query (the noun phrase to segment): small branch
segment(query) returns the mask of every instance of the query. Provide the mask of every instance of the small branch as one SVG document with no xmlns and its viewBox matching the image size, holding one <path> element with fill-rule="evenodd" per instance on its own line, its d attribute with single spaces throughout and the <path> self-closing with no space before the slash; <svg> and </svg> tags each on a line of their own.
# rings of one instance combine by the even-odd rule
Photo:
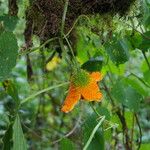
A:
<svg viewBox="0 0 150 150">
<path fill-rule="evenodd" d="M 140 150 L 141 145 L 142 141 L 142 131 L 139 120 L 137 114 L 135 114 L 136 121 L 139 129 L 140 138 L 139 136 L 138 146 L 137 150 Z"/>
</svg>

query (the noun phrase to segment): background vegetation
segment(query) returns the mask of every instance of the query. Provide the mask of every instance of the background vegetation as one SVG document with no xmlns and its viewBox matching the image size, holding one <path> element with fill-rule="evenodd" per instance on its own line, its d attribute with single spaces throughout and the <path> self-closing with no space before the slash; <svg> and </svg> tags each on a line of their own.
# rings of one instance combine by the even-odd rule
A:
<svg viewBox="0 0 150 150">
<path fill-rule="evenodd" d="M 82 149 L 95 150 L 108 150 L 112 149 L 117 150 L 150 150 L 150 83 L 150 0 L 105 0 L 93 1 L 87 0 L 83 1 L 77 0 L 0 0 L 0 149 L 7 150 L 51 150 L 59 149 L 64 150 L 78 150 Z M 72 52 L 82 68 L 90 72 L 99 71 L 104 74 L 104 79 L 99 85 L 103 94 L 103 99 L 101 103 L 93 102 L 89 103 L 80 101 L 73 111 L 67 114 L 60 111 L 61 106 L 66 96 L 68 89 L 68 83 L 72 70 Z"/>
</svg>

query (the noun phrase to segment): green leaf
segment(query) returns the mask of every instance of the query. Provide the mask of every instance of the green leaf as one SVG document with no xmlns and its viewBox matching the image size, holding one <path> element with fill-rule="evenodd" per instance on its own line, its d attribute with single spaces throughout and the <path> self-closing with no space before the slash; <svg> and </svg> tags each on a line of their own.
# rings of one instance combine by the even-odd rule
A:
<svg viewBox="0 0 150 150">
<path fill-rule="evenodd" d="M 78 37 L 76 43 L 77 57 L 80 62 L 80 63 L 84 63 L 89 60 L 90 57 L 94 56 L 95 53 L 98 48 L 100 48 L 101 42 L 99 36 L 98 36 L 93 33 L 91 33 L 91 32 L 88 28 L 82 27 L 78 27 L 77 29 L 77 33 Z M 99 40 L 99 45 L 98 43 Z M 84 33 L 83 31 L 84 29 Z"/>
<path fill-rule="evenodd" d="M 133 117 L 134 113 L 130 111 L 125 111 L 125 115 L 124 113 L 126 121 L 128 128 L 130 128 L 131 129 L 133 125 Z"/>
<path fill-rule="evenodd" d="M 3 144 L 3 150 L 11 150 L 12 148 L 13 143 L 12 140 L 12 124 L 10 124 L 6 132 L 5 133 L 4 137 L 2 138 Z"/>
<path fill-rule="evenodd" d="M 23 131 L 21 125 L 19 116 L 17 114 L 13 127 L 13 150 L 27 150 L 27 146 L 26 141 L 24 137 Z"/>
<path fill-rule="evenodd" d="M 99 71 L 101 71 L 103 62 L 103 58 L 101 57 L 95 57 L 97 58 L 92 58 L 88 61 L 86 62 L 82 65 L 82 69 L 86 70 L 90 72 Z"/>
<path fill-rule="evenodd" d="M 97 107 L 97 109 L 98 113 L 102 116 L 105 116 L 106 118 L 106 120 L 110 120 L 111 116 L 110 117 L 110 113 L 108 109 L 104 107 Z"/>
<path fill-rule="evenodd" d="M 146 88 L 148 87 L 146 86 L 138 79 L 134 77 L 129 77 L 131 78 L 126 78 L 126 82 L 130 85 L 142 95 L 144 96 L 148 96 L 150 91 L 150 89 Z"/>
<path fill-rule="evenodd" d="M 124 84 L 124 82 L 122 81 L 120 81 L 116 83 L 113 88 L 111 92 L 114 97 L 116 100 L 117 101 L 123 105 L 127 107 L 131 110 L 135 112 L 137 112 L 139 110 L 141 99 L 142 101 L 142 97 L 134 88 L 127 84 L 128 85 Z"/>
<path fill-rule="evenodd" d="M 126 95 L 125 94 L 125 88 L 123 83 L 122 80 L 118 82 L 113 86 L 113 87 L 111 92 L 114 97 L 115 98 L 117 102 L 122 103 L 123 103 L 124 99 Z"/>
<path fill-rule="evenodd" d="M 141 146 L 140 150 L 149 150 L 150 146 L 150 143 L 144 143 L 146 144 L 141 144 Z"/>
<path fill-rule="evenodd" d="M 150 16 L 148 17 L 147 17 L 145 21 L 145 25 L 147 28 L 150 27 Z"/>
<path fill-rule="evenodd" d="M 93 130 L 98 123 L 96 120 L 97 118 L 95 117 L 98 117 L 94 114 L 90 115 L 89 115 L 86 120 L 83 126 L 83 139 L 84 145 L 85 145 L 89 138 Z M 105 149 L 104 142 L 104 137 L 102 129 L 98 129 L 95 134 L 95 135 L 92 140 L 87 150 L 103 150 Z"/>
<path fill-rule="evenodd" d="M 140 43 L 139 48 L 140 49 L 144 51 L 147 51 L 150 47 L 150 31 L 146 31 L 148 32 L 143 33 L 141 45 Z"/>
<path fill-rule="evenodd" d="M 75 145 L 74 144 L 70 139 L 66 138 L 64 139 L 60 142 L 60 150 L 75 150 Z"/>
<path fill-rule="evenodd" d="M 13 33 L 11 32 L 3 32 L 0 36 L 0 81 L 4 79 L 8 76 L 12 69 L 16 64 L 16 62 L 18 51 L 17 53 L 18 48 L 17 41 Z"/>
<path fill-rule="evenodd" d="M 130 43 L 132 47 L 133 51 L 135 48 L 138 48 L 142 41 L 142 37 L 140 33 L 135 31 L 134 32 L 133 34 L 132 31 L 128 31 L 127 30 L 127 34 L 129 32 L 129 36 L 128 34 L 126 37 Z"/>
<path fill-rule="evenodd" d="M 133 88 L 129 86 L 129 88 L 128 86 L 125 90 L 126 98 L 124 100 L 125 104 L 129 109 L 135 111 L 133 112 L 137 112 L 138 111 L 140 107 L 140 103 L 142 99 L 141 95 L 134 89 Z"/>
<path fill-rule="evenodd" d="M 144 72 L 144 78 L 146 82 L 150 85 L 150 71 L 148 70 Z"/>
<path fill-rule="evenodd" d="M 0 16 L 0 22 L 3 22 L 4 24 L 5 29 L 8 31 L 13 31 L 15 28 L 18 21 L 18 17 L 17 16 L 13 16 L 5 15 L 4 16 Z"/>
<path fill-rule="evenodd" d="M 105 46 L 106 51 L 110 57 L 113 62 L 117 65 L 122 64 L 129 60 L 129 47 L 128 43 L 126 39 L 119 39 L 121 40 L 116 41 L 118 40 L 111 42 L 113 43 L 107 43 Z"/>
<path fill-rule="evenodd" d="M 145 62 L 145 58 L 142 62 L 141 66 L 141 70 L 144 72 L 147 72 L 145 71 L 149 70 L 149 68 L 146 61 Z M 150 57 L 148 57 L 148 61 L 150 62 Z"/>
<path fill-rule="evenodd" d="M 14 83 L 10 80 L 5 80 L 3 83 L 3 85 L 5 89 L 8 94 L 9 95 L 13 98 L 17 105 L 17 107 L 20 103 L 19 96 L 18 95 L 18 91 Z"/>
<path fill-rule="evenodd" d="M 0 121 L 2 121 L 6 124 L 7 124 L 11 123 L 9 122 L 9 118 L 7 114 L 3 112 L 4 113 L 0 113 Z"/>
</svg>

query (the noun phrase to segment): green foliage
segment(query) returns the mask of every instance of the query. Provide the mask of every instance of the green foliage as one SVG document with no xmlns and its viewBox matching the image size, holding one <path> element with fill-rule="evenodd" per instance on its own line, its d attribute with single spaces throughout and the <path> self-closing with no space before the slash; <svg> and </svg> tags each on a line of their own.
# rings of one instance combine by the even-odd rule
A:
<svg viewBox="0 0 150 150">
<path fill-rule="evenodd" d="M 150 85 L 150 70 L 146 70 L 148 71 L 144 72 L 144 78 L 146 82 Z"/>
<path fill-rule="evenodd" d="M 93 114 L 88 117 L 87 118 L 83 126 L 83 137 L 84 145 L 85 145 L 89 138 L 93 130 L 98 123 L 96 120 L 96 116 L 97 115 Z M 101 126 L 101 128 L 97 130 L 94 136 L 94 137 L 91 142 L 88 148 L 86 149 L 89 150 L 103 150 L 105 149 L 104 142 L 103 128 Z"/>
<path fill-rule="evenodd" d="M 140 150 L 149 150 L 150 144 L 142 144 Z"/>
<path fill-rule="evenodd" d="M 13 31 L 15 28 L 18 21 L 18 18 L 15 16 L 3 15 L 5 16 L 0 16 L 0 22 L 3 22 L 5 29 L 5 30 L 9 31 Z"/>
<path fill-rule="evenodd" d="M 144 51 L 148 51 L 148 50 L 150 47 L 150 37 L 149 39 L 150 35 L 150 31 L 146 31 L 148 32 L 143 33 L 141 45 L 140 43 L 139 48 Z"/>
<path fill-rule="evenodd" d="M 26 142 L 22 129 L 20 119 L 18 115 L 17 114 L 13 127 L 13 150 L 27 150 L 27 146 Z"/>
<path fill-rule="evenodd" d="M 5 134 L 2 140 L 3 140 L 3 150 L 11 150 L 12 148 L 13 143 L 12 142 L 12 124 L 10 124 L 6 132 L 5 133 Z"/>
<path fill-rule="evenodd" d="M 17 89 L 14 83 L 10 80 L 5 80 L 7 81 L 4 81 L 3 85 L 5 89 L 9 96 L 10 95 L 11 96 L 18 106 L 20 103 L 20 102 Z"/>
<path fill-rule="evenodd" d="M 75 150 L 75 146 L 73 142 L 70 140 L 66 138 L 64 139 L 60 142 L 60 150 Z"/>
<path fill-rule="evenodd" d="M 118 40 L 114 40 L 113 42 L 108 43 L 105 45 L 106 49 L 107 52 L 113 62 L 117 65 L 122 64 L 129 60 L 129 46 L 126 39 L 119 39 L 121 40 L 116 41 Z"/>
<path fill-rule="evenodd" d="M 142 97 L 134 88 L 127 84 L 127 85 L 122 81 L 120 81 L 116 83 L 113 88 L 111 92 L 112 92 L 112 94 L 116 100 L 118 102 L 125 106 L 127 106 L 129 109 L 135 111 L 133 112 L 137 112 L 138 111 L 140 107 L 140 103 L 142 99 Z"/>
<path fill-rule="evenodd" d="M 0 34 L 0 71 L 1 69 L 0 74 L 0 80 L 2 80 L 8 77 L 8 76 L 12 69 L 16 64 L 16 61 L 18 52 L 17 52 L 18 50 L 17 41 L 14 34 L 11 32 L 4 32 Z"/>
<path fill-rule="evenodd" d="M 82 65 L 82 68 L 90 72 L 92 72 L 101 71 L 102 67 L 103 61 L 102 57 L 98 56 L 100 57 L 92 58 L 86 62 Z"/>
<path fill-rule="evenodd" d="M 127 83 L 131 86 L 138 92 L 142 95 L 144 96 L 148 96 L 149 94 L 149 89 L 150 91 L 149 87 L 148 87 L 138 79 L 134 77 L 129 77 L 131 78 L 128 78 L 125 80 L 126 82 Z"/>
</svg>

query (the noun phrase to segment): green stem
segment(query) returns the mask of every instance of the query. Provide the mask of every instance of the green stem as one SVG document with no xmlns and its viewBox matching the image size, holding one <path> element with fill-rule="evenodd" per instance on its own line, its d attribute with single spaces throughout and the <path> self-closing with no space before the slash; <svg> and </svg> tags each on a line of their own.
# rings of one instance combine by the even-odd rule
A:
<svg viewBox="0 0 150 150">
<path fill-rule="evenodd" d="M 53 41 L 58 39 L 58 37 L 54 37 L 54 38 L 49 39 L 43 43 L 43 44 L 38 47 L 36 47 L 32 49 L 27 50 L 19 53 L 20 57 L 22 55 L 25 55 L 36 51 L 41 49 L 42 48 L 47 44 Z"/>
<path fill-rule="evenodd" d="M 68 8 L 69 0 L 66 0 L 65 2 L 63 16 L 62 17 L 61 30 L 61 37 L 63 40 L 64 31 L 65 23 L 67 11 Z"/>
<path fill-rule="evenodd" d="M 72 55 L 74 58 L 75 60 L 75 56 L 73 50 L 69 41 L 65 35 L 64 36 L 64 37 L 67 43 Z"/>
<path fill-rule="evenodd" d="M 49 87 L 39 91 L 37 93 L 33 94 L 21 101 L 21 105 L 32 100 L 33 98 L 41 94 L 56 88 L 69 84 L 69 82 L 64 82 L 66 83 L 63 83 Z"/>
<path fill-rule="evenodd" d="M 80 15 L 75 21 L 73 25 L 70 30 L 69 30 L 65 36 L 67 37 L 72 31 L 73 30 L 80 19 L 80 18 L 84 18 L 83 17 L 87 19 L 89 21 L 91 20 L 87 17 L 89 16 L 84 15 Z"/>
</svg>

